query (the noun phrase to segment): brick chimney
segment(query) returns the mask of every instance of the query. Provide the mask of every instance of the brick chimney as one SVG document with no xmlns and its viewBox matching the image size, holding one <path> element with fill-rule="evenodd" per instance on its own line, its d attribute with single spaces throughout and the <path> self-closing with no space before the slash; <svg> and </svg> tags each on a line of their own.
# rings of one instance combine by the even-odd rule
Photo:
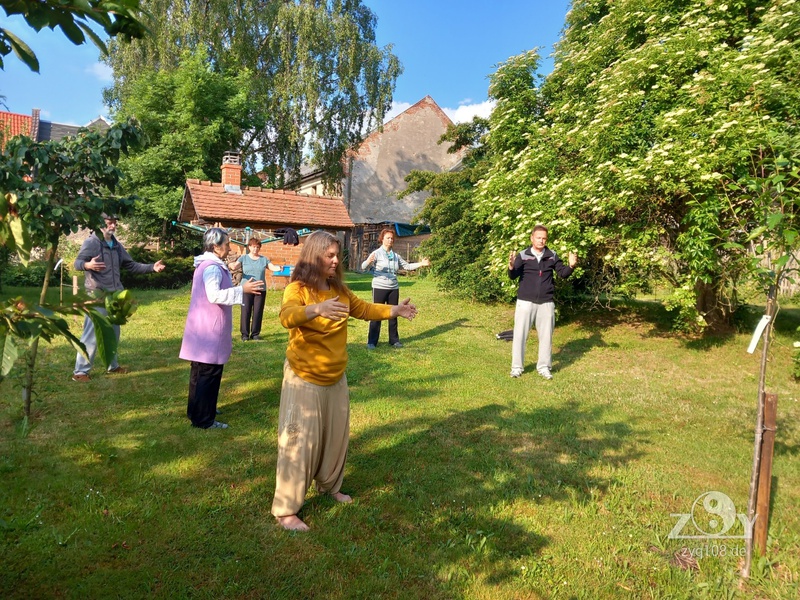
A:
<svg viewBox="0 0 800 600">
<path fill-rule="evenodd" d="M 230 193 L 241 194 L 241 174 L 242 168 L 240 160 L 240 152 L 228 151 L 224 153 L 221 169 L 222 173 L 221 177 L 221 181 L 224 187 L 225 192 Z"/>
</svg>

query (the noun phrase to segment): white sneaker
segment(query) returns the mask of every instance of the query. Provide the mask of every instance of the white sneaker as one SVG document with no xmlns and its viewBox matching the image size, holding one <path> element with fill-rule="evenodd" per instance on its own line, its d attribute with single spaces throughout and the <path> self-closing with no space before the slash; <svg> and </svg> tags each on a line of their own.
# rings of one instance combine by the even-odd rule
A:
<svg viewBox="0 0 800 600">
<path fill-rule="evenodd" d="M 512 369 L 510 373 L 510 376 L 513 378 L 520 378 L 523 372 L 521 370 L 513 369 Z"/>
<path fill-rule="evenodd" d="M 540 376 L 546 380 L 550 380 L 554 379 L 549 369 L 546 368 L 539 371 L 538 372 Z"/>
</svg>

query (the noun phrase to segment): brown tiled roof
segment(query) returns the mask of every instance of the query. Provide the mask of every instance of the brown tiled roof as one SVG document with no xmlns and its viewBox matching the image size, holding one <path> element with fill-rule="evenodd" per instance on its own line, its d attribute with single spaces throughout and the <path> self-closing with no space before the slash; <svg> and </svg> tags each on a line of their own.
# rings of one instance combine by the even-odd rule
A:
<svg viewBox="0 0 800 600">
<path fill-rule="evenodd" d="M 0 124 L 1 132 L 0 139 L 9 139 L 17 135 L 31 136 L 32 118 L 30 115 L 22 115 L 22 114 L 0 111 Z"/>
<path fill-rule="evenodd" d="M 225 192 L 222 184 L 194 179 L 186 181 L 186 189 L 179 216 L 179 221 L 189 221 L 200 219 L 209 222 L 222 222 L 224 226 L 248 225 L 252 227 L 259 226 L 290 226 L 296 228 L 311 228 L 348 229 L 354 227 L 342 200 L 336 197 L 301 194 L 291 191 L 241 187 L 242 194 Z"/>
</svg>

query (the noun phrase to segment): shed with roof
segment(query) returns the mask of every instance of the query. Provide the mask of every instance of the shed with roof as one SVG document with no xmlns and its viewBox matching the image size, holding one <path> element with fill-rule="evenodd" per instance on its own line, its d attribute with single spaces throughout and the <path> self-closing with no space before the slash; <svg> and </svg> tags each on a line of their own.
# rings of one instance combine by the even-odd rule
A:
<svg viewBox="0 0 800 600">
<path fill-rule="evenodd" d="M 238 243 L 237 252 L 242 252 L 251 237 L 258 237 L 262 242 L 262 254 L 278 265 L 295 265 L 303 242 L 303 235 L 299 235 L 299 245 L 284 244 L 284 235 L 289 228 L 302 233 L 318 229 L 330 231 L 344 240 L 344 233 L 352 228 L 353 224 L 340 197 L 301 193 L 293 191 L 256 188 L 241 185 L 241 167 L 239 153 L 228 152 L 223 159 L 221 183 L 188 179 L 178 217 L 179 224 L 200 232 L 209 227 L 218 226 L 228 230 L 233 241 Z M 285 278 L 274 278 L 268 273 L 268 285 L 279 288 L 286 284 Z"/>
</svg>

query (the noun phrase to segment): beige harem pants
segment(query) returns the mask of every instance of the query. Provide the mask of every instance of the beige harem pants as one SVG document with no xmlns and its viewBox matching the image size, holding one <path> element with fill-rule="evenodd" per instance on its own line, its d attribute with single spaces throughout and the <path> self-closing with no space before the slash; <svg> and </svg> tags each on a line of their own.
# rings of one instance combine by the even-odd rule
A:
<svg viewBox="0 0 800 600">
<path fill-rule="evenodd" d="M 310 383 L 297 376 L 286 361 L 284 365 L 284 376 L 281 394 L 278 433 L 278 447 L 276 487 L 271 513 L 277 517 L 296 515 L 303 505 L 306 493 L 313 480 L 319 492 L 333 494 L 339 492 L 341 488 L 349 440 L 349 391 L 345 374 L 337 383 L 330 386 L 321 386 Z"/>
</svg>

